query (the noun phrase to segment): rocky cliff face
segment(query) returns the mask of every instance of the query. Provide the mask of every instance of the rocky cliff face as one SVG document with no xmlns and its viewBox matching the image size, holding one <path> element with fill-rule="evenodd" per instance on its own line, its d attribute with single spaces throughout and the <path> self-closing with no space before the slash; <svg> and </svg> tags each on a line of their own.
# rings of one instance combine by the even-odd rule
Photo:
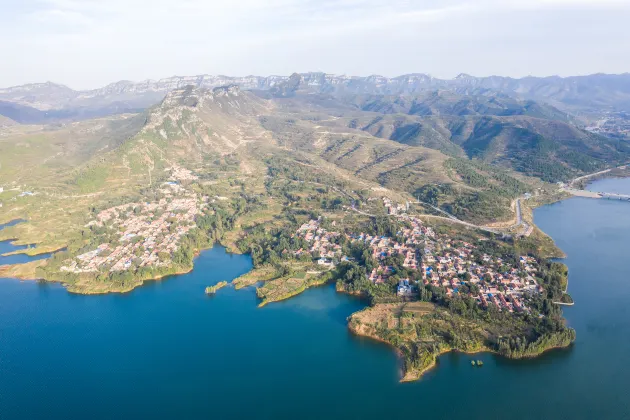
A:
<svg viewBox="0 0 630 420">
<path fill-rule="evenodd" d="M 172 148 L 186 158 L 193 156 L 201 157 L 204 153 L 230 154 L 241 146 L 254 141 L 271 141 L 270 134 L 259 125 L 258 116 L 271 111 L 272 105 L 268 102 L 247 91 L 243 91 L 235 85 L 211 88 L 189 86 L 170 91 L 159 105 L 151 109 L 148 115 L 146 125 L 141 132 L 155 139 L 160 139 L 176 147 Z"/>
</svg>

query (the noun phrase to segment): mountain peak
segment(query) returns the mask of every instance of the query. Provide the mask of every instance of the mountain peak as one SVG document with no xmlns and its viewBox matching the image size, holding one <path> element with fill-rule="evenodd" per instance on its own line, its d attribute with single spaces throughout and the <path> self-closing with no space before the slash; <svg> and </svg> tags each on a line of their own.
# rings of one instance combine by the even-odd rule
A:
<svg viewBox="0 0 630 420">
<path fill-rule="evenodd" d="M 229 95 L 238 96 L 240 92 L 240 88 L 238 85 L 234 84 L 230 84 L 230 85 L 215 87 L 212 91 L 213 94 L 219 96 Z"/>
<path fill-rule="evenodd" d="M 470 80 L 475 79 L 475 77 L 469 74 L 465 73 L 459 73 L 455 78 L 455 80 Z"/>
<path fill-rule="evenodd" d="M 162 106 L 177 106 L 194 107 L 203 106 L 204 101 L 207 100 L 214 101 L 224 97 L 228 98 L 237 97 L 241 94 L 240 88 L 236 85 L 232 84 L 231 85 L 221 86 L 213 88 L 204 88 L 193 85 L 189 85 L 182 88 L 175 89 L 167 93 L 166 96 L 162 102 Z"/>
<path fill-rule="evenodd" d="M 0 92 L 4 93 L 13 92 L 25 92 L 47 90 L 57 90 L 72 91 L 72 89 L 64 85 L 56 83 L 49 81 L 41 83 L 35 83 L 27 84 L 0 89 Z"/>
</svg>

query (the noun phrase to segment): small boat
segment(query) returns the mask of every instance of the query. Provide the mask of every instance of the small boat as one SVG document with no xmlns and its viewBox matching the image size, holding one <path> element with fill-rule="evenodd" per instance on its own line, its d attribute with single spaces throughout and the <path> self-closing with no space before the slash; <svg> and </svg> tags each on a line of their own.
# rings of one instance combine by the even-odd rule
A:
<svg viewBox="0 0 630 420">
<path fill-rule="evenodd" d="M 471 363 L 472 366 L 476 366 L 476 364 L 475 360 L 472 360 Z"/>
<path fill-rule="evenodd" d="M 479 367 L 483 366 L 483 361 L 479 360 L 478 359 L 476 363 Z"/>
</svg>

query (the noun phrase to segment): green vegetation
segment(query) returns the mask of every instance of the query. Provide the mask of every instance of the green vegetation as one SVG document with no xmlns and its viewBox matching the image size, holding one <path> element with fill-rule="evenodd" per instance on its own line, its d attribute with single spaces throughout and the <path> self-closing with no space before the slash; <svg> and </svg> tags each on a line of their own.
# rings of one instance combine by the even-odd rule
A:
<svg viewBox="0 0 630 420">
<path fill-rule="evenodd" d="M 439 354 L 453 350 L 465 352 L 492 351 L 510 358 L 533 357 L 551 348 L 568 346 L 575 338 L 575 331 L 564 325 L 560 308 L 555 302 L 564 299 L 568 273 L 565 265 L 550 261 L 538 256 L 539 268 L 535 275 L 537 282 L 544 288 L 544 293 L 532 296 L 528 302 L 529 311 L 511 313 L 500 311 L 493 305 L 483 308 L 470 295 L 476 285 L 460 286 L 459 293 L 451 297 L 447 297 L 443 288 L 418 283 L 417 302 L 406 303 L 395 294 L 398 278 L 418 279 L 418 274 L 405 269 L 400 262 L 393 258 L 387 264 L 393 266 L 396 275 L 389 278 L 387 282 L 376 285 L 366 279 L 366 270 L 372 263 L 369 257 L 356 249 L 354 262 L 340 264 L 335 272 L 338 290 L 367 297 L 372 307 L 351 316 L 350 327 L 354 332 L 384 341 L 399 349 L 405 358 L 405 380 L 415 379 L 435 363 L 435 359 Z M 528 240 L 515 240 L 475 239 L 475 235 L 446 226 L 436 228 L 439 233 L 442 228 L 452 237 L 476 244 L 471 257 L 480 262 L 483 255 L 501 258 L 507 268 L 518 263 L 518 255 L 534 255 L 535 244 Z M 433 305 L 423 307 L 421 311 L 408 309 L 420 304 Z"/>
<path fill-rule="evenodd" d="M 426 185 L 415 191 L 414 195 L 422 201 L 439 207 L 458 218 L 476 223 L 495 222 L 507 218 L 510 214 L 510 202 L 516 197 L 532 189 L 532 186 L 527 184 L 511 175 L 507 171 L 492 167 L 479 161 L 456 158 L 451 158 L 444 163 L 445 167 L 449 172 L 453 183 Z M 455 182 L 463 182 L 468 188 L 460 188 Z"/>
<path fill-rule="evenodd" d="M 278 277 L 277 271 L 274 267 L 270 266 L 262 266 L 255 269 L 243 275 L 238 277 L 232 281 L 233 286 L 238 290 L 244 287 L 251 286 L 256 284 L 262 282 L 274 279 Z"/>
<path fill-rule="evenodd" d="M 105 185 L 109 172 L 108 168 L 104 166 L 95 166 L 93 167 L 87 167 L 82 169 L 77 176 L 75 182 L 79 189 L 79 191 L 83 193 L 96 191 Z"/>
<path fill-rule="evenodd" d="M 411 304 L 379 304 L 352 315 L 349 322 L 350 329 L 357 334 L 369 336 L 386 342 L 400 350 L 404 357 L 405 374 L 402 380 L 415 380 L 435 364 L 437 356 L 447 351 L 458 351 L 470 353 L 485 351 L 492 351 L 510 358 L 532 357 L 552 348 L 568 346 L 575 338 L 575 331 L 561 325 L 549 326 L 554 323 L 545 318 L 541 321 L 530 315 L 509 314 L 482 309 L 474 302 L 467 303 L 465 299 L 454 298 L 447 306 L 437 305 L 433 311 L 422 314 L 406 311 L 405 306 Z"/>
<path fill-rule="evenodd" d="M 327 272 L 326 273 L 308 274 L 304 272 L 297 272 L 299 273 L 268 281 L 261 287 L 256 289 L 257 296 L 263 301 L 258 305 L 261 307 L 269 303 L 284 300 L 299 294 L 311 287 L 323 285 L 332 280 L 332 274 Z"/>
<path fill-rule="evenodd" d="M 206 294 L 211 295 L 215 294 L 218 290 L 228 285 L 228 282 L 224 281 L 221 281 L 219 282 L 213 286 L 206 287 L 205 292 Z"/>
</svg>

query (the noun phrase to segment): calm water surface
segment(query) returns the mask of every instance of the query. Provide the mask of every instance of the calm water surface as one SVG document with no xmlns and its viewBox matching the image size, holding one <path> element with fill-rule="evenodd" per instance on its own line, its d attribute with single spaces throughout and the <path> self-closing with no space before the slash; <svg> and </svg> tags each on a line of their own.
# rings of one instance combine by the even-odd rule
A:
<svg viewBox="0 0 630 420">
<path fill-rule="evenodd" d="M 442 357 L 438 366 L 417 383 L 398 384 L 399 365 L 395 355 L 384 345 L 349 335 L 345 318 L 365 305 L 360 301 L 337 293 L 329 286 L 309 290 L 296 298 L 258 309 L 254 289 L 221 289 L 214 298 L 203 295 L 205 286 L 238 276 L 252 268 L 248 256 L 230 256 L 219 246 L 200 254 L 192 273 L 150 283 L 125 295 L 86 296 L 70 295 L 59 285 L 0 280 L 0 419 L 78 419 L 197 418 L 220 419 L 255 417 L 261 419 L 379 419 L 388 418 L 501 419 L 611 419 L 630 418 L 630 308 L 630 203 L 575 198 L 536 210 L 536 223 L 553 237 L 568 256 L 566 262 L 570 268 L 569 290 L 577 304 L 564 312 L 571 326 L 577 329 L 577 342 L 570 349 L 554 351 L 531 361 L 511 361 L 491 355 L 473 356 L 484 361 L 483 369 L 470 367 L 471 356 L 454 354 Z M 612 180 L 598 181 L 597 190 L 605 190 Z"/>
</svg>

